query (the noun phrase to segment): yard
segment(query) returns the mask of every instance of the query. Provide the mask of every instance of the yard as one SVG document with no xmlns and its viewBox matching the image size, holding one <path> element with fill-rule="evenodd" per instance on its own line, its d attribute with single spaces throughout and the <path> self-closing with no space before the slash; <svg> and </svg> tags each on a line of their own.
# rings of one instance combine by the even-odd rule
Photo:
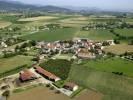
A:
<svg viewBox="0 0 133 100">
<path fill-rule="evenodd" d="M 29 65 L 32 64 L 32 60 L 31 62 L 32 57 L 30 56 L 23 56 L 19 55 L 14 57 L 8 58 L 6 58 L 0 59 L 0 73 L 2 73 L 6 71 L 8 71 L 17 67 L 20 66 L 27 64 Z"/>
</svg>

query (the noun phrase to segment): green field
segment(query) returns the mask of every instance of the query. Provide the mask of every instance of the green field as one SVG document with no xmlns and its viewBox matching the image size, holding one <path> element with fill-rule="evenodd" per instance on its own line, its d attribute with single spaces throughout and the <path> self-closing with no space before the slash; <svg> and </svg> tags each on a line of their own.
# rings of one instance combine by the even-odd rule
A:
<svg viewBox="0 0 133 100">
<path fill-rule="evenodd" d="M 104 61 L 95 62 L 91 61 L 86 64 L 87 65 L 73 65 L 71 71 L 69 75 L 69 80 L 75 81 L 78 84 L 87 88 L 92 89 L 96 91 L 100 92 L 104 95 L 104 99 L 102 100 L 132 100 L 133 98 L 133 94 L 132 96 L 133 90 L 133 78 L 130 78 L 123 76 L 116 75 L 111 73 L 110 70 L 115 71 L 126 71 L 124 72 L 132 76 L 132 68 L 130 68 L 132 63 L 133 62 L 128 62 L 118 59 L 114 59 L 112 62 L 110 58 L 110 60 Z M 126 67 L 128 68 L 123 68 Z M 129 63 L 131 64 L 128 64 Z M 115 66 L 116 65 L 118 66 Z"/>
<path fill-rule="evenodd" d="M 7 58 L 0 59 L 0 73 L 2 73 L 6 71 L 8 71 L 15 68 L 19 66 L 21 66 L 26 64 L 31 65 L 32 63 L 31 59 L 34 57 L 28 56 L 22 56 L 20 55 L 18 56 Z"/>
<path fill-rule="evenodd" d="M 133 69 L 133 62 L 132 61 L 128 61 L 120 58 L 113 58 L 109 59 L 102 59 L 94 61 L 95 60 L 89 61 L 84 65 L 87 66 L 89 68 L 95 69 L 96 70 L 110 72 L 110 73 L 113 72 L 123 72 L 124 74 L 124 75 L 133 77 L 133 71 L 132 73 Z"/>
<path fill-rule="evenodd" d="M 104 40 L 113 39 L 115 37 L 111 32 L 110 34 L 109 30 L 99 30 L 101 29 L 97 30 L 92 30 L 94 29 L 87 31 L 79 31 L 76 35 L 76 37 L 87 38 L 94 40 Z"/>
<path fill-rule="evenodd" d="M 123 36 L 129 36 L 127 37 L 132 36 L 133 36 L 133 29 L 116 29 L 115 32 L 118 33 Z"/>
<path fill-rule="evenodd" d="M 22 39 L 29 40 L 39 40 L 50 41 L 65 40 L 72 39 L 76 31 L 76 29 L 74 28 L 66 28 L 62 29 L 51 30 L 47 31 L 49 30 L 40 32 L 34 34 L 30 34 L 23 37 L 22 38 Z"/>
</svg>

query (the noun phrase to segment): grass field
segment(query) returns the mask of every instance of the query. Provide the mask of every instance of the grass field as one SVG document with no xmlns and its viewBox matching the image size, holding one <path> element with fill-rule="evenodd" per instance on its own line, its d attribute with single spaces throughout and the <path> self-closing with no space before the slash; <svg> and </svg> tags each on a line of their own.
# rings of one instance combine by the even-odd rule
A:
<svg viewBox="0 0 133 100">
<path fill-rule="evenodd" d="M 76 31 L 76 29 L 74 28 L 67 28 L 63 29 L 59 29 L 46 31 L 39 32 L 34 34 L 30 34 L 26 36 L 22 37 L 22 39 L 29 40 L 41 40 L 50 41 L 65 40 L 72 39 L 73 38 Z"/>
<path fill-rule="evenodd" d="M 39 100 L 37 99 L 42 100 L 102 100 L 101 97 L 102 99 L 102 95 L 96 92 L 90 91 L 91 90 L 86 90 L 81 93 L 82 94 L 76 97 L 77 98 L 72 98 L 72 99 L 65 95 L 61 94 L 56 94 L 56 92 L 55 94 L 56 90 L 51 90 L 48 88 L 40 86 L 41 87 L 32 88 L 34 89 L 27 90 L 23 92 L 17 93 L 12 95 L 8 100 Z"/>
<path fill-rule="evenodd" d="M 127 37 L 132 36 L 133 36 L 133 29 L 116 29 L 115 32 L 118 33 L 123 36 L 129 36 Z"/>
<path fill-rule="evenodd" d="M 122 54 L 126 52 L 132 52 L 133 50 L 133 46 L 132 45 L 122 44 L 117 44 L 119 45 L 114 45 L 106 47 L 104 49 L 105 52 L 111 52 L 118 55 Z"/>
<path fill-rule="evenodd" d="M 110 72 L 110 73 L 113 72 L 123 72 L 124 75 L 133 77 L 133 72 L 132 74 L 133 68 L 133 62 L 132 61 L 128 61 L 120 58 L 113 58 L 109 59 L 103 59 L 94 61 L 94 60 L 86 62 L 88 63 L 84 65 L 87 66 L 89 68 L 95 69 L 96 70 Z"/>
<path fill-rule="evenodd" d="M 104 40 L 113 39 L 115 37 L 111 32 L 110 34 L 109 30 L 92 30 L 94 29 L 87 31 L 81 31 L 77 32 L 76 37 L 87 38 L 94 40 Z"/>
<path fill-rule="evenodd" d="M 6 71 L 8 71 L 22 65 L 28 64 L 28 65 L 32 64 L 32 60 L 31 62 L 32 57 L 28 56 L 24 56 L 18 55 L 20 56 L 17 56 L 9 58 L 0 59 L 0 73 L 2 73 Z"/>
<path fill-rule="evenodd" d="M 43 20 L 47 20 L 56 19 L 58 17 L 46 16 L 42 16 L 38 17 L 26 18 L 19 19 L 18 21 L 34 21 Z"/>
<path fill-rule="evenodd" d="M 86 66 L 80 65 L 76 65 L 72 67 L 69 77 L 69 80 L 75 81 L 78 84 L 87 88 L 90 88 L 103 94 L 104 96 L 103 95 L 103 100 L 132 100 L 133 98 L 133 94 L 132 96 L 133 90 L 133 79 L 131 78 L 126 77 L 122 76 L 119 76 L 108 72 L 104 72 L 99 70 L 93 69 L 95 68 L 90 68 Z M 105 63 L 103 61 L 103 67 Z M 109 67 L 108 65 L 107 67 Z"/>
</svg>

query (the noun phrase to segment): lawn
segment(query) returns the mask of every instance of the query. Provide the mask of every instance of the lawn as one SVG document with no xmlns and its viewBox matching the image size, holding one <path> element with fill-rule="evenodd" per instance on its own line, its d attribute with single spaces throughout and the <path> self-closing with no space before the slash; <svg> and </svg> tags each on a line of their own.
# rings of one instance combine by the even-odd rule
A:
<svg viewBox="0 0 133 100">
<path fill-rule="evenodd" d="M 126 52 L 132 52 L 133 50 L 133 46 L 132 45 L 122 44 L 118 44 L 116 45 L 108 46 L 104 48 L 104 51 L 107 52 L 111 52 L 118 55 L 122 54 Z"/>
<path fill-rule="evenodd" d="M 88 63 L 88 66 L 78 65 L 73 65 L 69 75 L 69 80 L 75 81 L 75 82 L 81 86 L 97 91 L 103 94 L 104 96 L 103 95 L 103 100 L 132 100 L 133 98 L 133 80 L 132 78 L 128 78 L 128 77 L 116 75 L 109 72 L 104 72 L 100 70 L 96 70 L 95 68 L 90 68 Z M 107 65 L 106 63 L 103 62 L 103 67 L 104 65 L 104 64 Z M 109 67 L 110 67 L 109 63 L 108 66 L 105 67 Z M 98 64 L 93 64 L 96 65 Z M 110 68 L 106 68 L 108 69 Z"/>
<path fill-rule="evenodd" d="M 31 62 L 32 57 L 28 56 L 23 56 L 19 55 L 14 57 L 8 58 L 6 58 L 0 59 L 0 73 L 2 73 L 6 71 L 8 71 L 17 67 L 20 66 L 27 64 L 29 65 L 32 64 L 32 60 Z"/>
<path fill-rule="evenodd" d="M 99 30 L 101 29 L 95 30 L 92 29 L 88 31 L 81 31 L 77 32 L 77 33 L 76 37 L 87 38 L 94 40 L 104 40 L 113 39 L 115 37 L 111 32 L 110 34 L 109 30 Z"/>
<path fill-rule="evenodd" d="M 22 39 L 29 40 L 37 40 L 52 41 L 63 40 L 72 39 L 74 35 L 74 34 L 76 31 L 76 29 L 74 28 L 63 28 L 63 29 L 49 30 L 36 33 L 27 35 L 23 37 L 21 37 Z"/>
<path fill-rule="evenodd" d="M 115 32 L 118 33 L 123 36 L 127 36 L 128 37 L 133 36 L 133 29 L 116 29 Z"/>
</svg>

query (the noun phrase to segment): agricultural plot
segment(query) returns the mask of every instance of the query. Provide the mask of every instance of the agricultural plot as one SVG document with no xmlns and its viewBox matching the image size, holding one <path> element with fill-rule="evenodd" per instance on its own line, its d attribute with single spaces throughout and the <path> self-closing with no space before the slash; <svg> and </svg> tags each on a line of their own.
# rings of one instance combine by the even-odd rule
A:
<svg viewBox="0 0 133 100">
<path fill-rule="evenodd" d="M 88 31 L 80 31 L 76 33 L 76 37 L 87 38 L 94 40 L 109 40 L 114 38 L 115 37 L 111 32 L 110 34 L 109 30 L 101 30 L 99 29 L 97 30 L 92 29 Z"/>
<path fill-rule="evenodd" d="M 109 59 L 104 59 L 93 61 L 95 60 L 89 61 L 85 64 L 86 67 L 91 68 L 97 70 L 109 72 L 111 73 L 112 72 L 124 72 L 122 73 L 126 76 L 130 76 L 133 77 L 133 73 L 132 72 L 133 68 L 132 65 L 133 65 L 132 61 L 124 60 L 126 59 L 116 58 L 113 58 Z"/>
<path fill-rule="evenodd" d="M 36 87 L 32 89 L 27 90 L 19 93 L 14 94 L 8 99 L 11 100 L 38 100 L 39 97 L 39 100 L 45 100 L 43 99 L 50 100 L 55 100 L 56 97 L 56 100 L 102 100 L 102 95 L 99 93 L 88 90 L 83 91 L 80 96 L 80 93 L 79 96 L 78 96 L 75 98 L 70 98 L 67 96 L 60 93 L 61 94 L 57 94 L 56 91 L 57 90 L 50 90 L 50 89 L 43 86 L 39 86 L 41 87 Z"/>
<path fill-rule="evenodd" d="M 21 55 L 13 57 L 8 58 L 0 59 L 0 73 L 2 73 L 6 71 L 8 71 L 17 67 L 20 66 L 27 64 L 30 65 L 32 64 L 32 60 L 31 62 L 32 58 L 31 56 L 19 56 Z"/>
<path fill-rule="evenodd" d="M 132 94 L 133 92 L 133 80 L 132 78 L 128 78 L 124 76 L 121 76 L 117 75 L 107 72 L 101 71 L 81 65 L 76 65 L 72 67 L 69 77 L 69 80 L 73 80 L 74 81 L 78 84 L 82 86 L 86 87 L 90 89 L 90 88 L 103 94 L 103 100 L 132 100 L 133 96 Z M 103 64 L 105 64 L 104 61 Z"/>
<path fill-rule="evenodd" d="M 3 28 L 7 27 L 13 23 L 5 21 L 0 21 L 0 28 Z"/>
<path fill-rule="evenodd" d="M 30 40 L 39 40 L 44 41 L 42 40 L 46 41 L 50 41 L 65 40 L 72 39 L 73 38 L 76 31 L 76 29 L 74 28 L 65 28 L 63 29 L 49 30 L 44 31 L 35 33 L 34 34 L 30 34 L 20 38 L 23 38 L 21 39 Z"/>
<path fill-rule="evenodd" d="M 114 45 L 105 47 L 104 50 L 106 52 L 111 52 L 118 55 L 122 54 L 126 52 L 132 52 L 133 50 L 133 46 L 132 45 L 122 44 L 117 44 L 119 45 Z"/>
<path fill-rule="evenodd" d="M 123 36 L 127 36 L 128 37 L 133 36 L 133 29 L 116 29 L 115 32 L 118 33 Z"/>
<path fill-rule="evenodd" d="M 44 20 L 48 20 L 57 19 L 57 17 L 47 16 L 42 16 L 38 17 L 26 18 L 19 19 L 18 21 L 33 21 Z"/>
</svg>

